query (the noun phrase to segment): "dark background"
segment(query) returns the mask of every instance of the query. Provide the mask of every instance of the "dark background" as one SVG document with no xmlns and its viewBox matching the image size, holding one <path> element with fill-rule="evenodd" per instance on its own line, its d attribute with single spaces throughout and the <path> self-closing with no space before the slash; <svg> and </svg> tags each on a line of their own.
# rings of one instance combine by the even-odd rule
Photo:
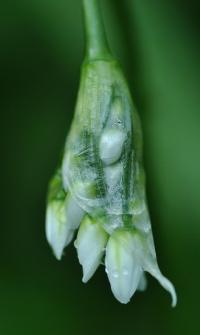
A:
<svg viewBox="0 0 200 335">
<path fill-rule="evenodd" d="M 56 166 L 73 114 L 79 80 L 79 72 L 84 53 L 84 42 L 81 5 L 81 1 L 53 0 L 8 0 L 1 3 L 0 20 L 1 132 L 1 208 L 0 259 L 0 335 L 65 334 L 69 335 L 96 334 L 153 334 L 174 335 L 198 334 L 200 330 L 199 322 L 200 276 L 200 113 L 200 47 L 199 42 L 200 24 L 198 3 L 194 1 L 102 0 L 102 8 L 112 50 L 121 62 L 130 84 L 131 90 L 142 120 L 145 146 L 144 157 L 147 179 L 147 191 L 159 264 L 162 270 L 174 283 L 178 294 L 178 305 L 174 310 L 170 306 L 170 297 L 150 275 L 148 289 L 145 293 L 137 293 L 128 305 L 121 305 L 113 297 L 102 266 L 87 285 L 81 283 L 81 271 L 73 245 L 66 249 L 66 254 L 61 262 L 56 261 L 45 239 L 44 228 L 47 184 Z"/>
</svg>

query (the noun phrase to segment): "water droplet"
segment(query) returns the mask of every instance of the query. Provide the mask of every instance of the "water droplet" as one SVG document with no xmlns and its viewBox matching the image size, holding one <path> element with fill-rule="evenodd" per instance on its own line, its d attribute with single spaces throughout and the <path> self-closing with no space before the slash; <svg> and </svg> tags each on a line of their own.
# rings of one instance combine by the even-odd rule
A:
<svg viewBox="0 0 200 335">
<path fill-rule="evenodd" d="M 145 233 L 149 232 L 150 228 L 150 226 L 146 226 L 145 225 L 144 230 Z"/>
<path fill-rule="evenodd" d="M 129 272 L 126 268 L 124 269 L 123 269 L 122 273 L 125 277 L 126 276 L 130 273 Z"/>
<path fill-rule="evenodd" d="M 74 243 L 74 247 L 77 248 L 78 247 L 77 240 L 75 240 Z"/>
<path fill-rule="evenodd" d="M 113 270 L 112 275 L 114 278 L 118 278 L 119 276 L 119 275 L 118 271 L 114 271 Z"/>
<path fill-rule="evenodd" d="M 107 268 L 105 268 L 105 271 L 108 275 L 109 272 Z"/>
</svg>

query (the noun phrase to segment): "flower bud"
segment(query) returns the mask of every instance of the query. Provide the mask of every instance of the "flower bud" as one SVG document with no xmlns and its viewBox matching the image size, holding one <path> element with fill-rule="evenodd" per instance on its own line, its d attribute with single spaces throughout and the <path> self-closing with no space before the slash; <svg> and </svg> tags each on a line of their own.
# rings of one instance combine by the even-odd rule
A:
<svg viewBox="0 0 200 335">
<path fill-rule="evenodd" d="M 70 243 L 74 235 L 74 232 L 78 227 L 84 215 L 84 211 L 80 208 L 70 194 L 66 194 L 62 186 L 62 183 L 60 171 L 58 171 L 53 178 L 50 183 L 49 189 L 47 209 L 46 216 L 46 236 L 49 243 L 50 244 L 57 259 L 61 259 L 64 248 Z"/>
<path fill-rule="evenodd" d="M 83 268 L 83 277 L 82 281 L 85 283 L 92 277 L 101 262 L 104 252 L 108 237 L 108 235 L 100 225 L 100 224 L 87 216 L 86 215 L 82 222 L 78 232 L 77 238 L 75 242 L 75 245 L 77 249 L 78 257 L 79 261 Z"/>
<path fill-rule="evenodd" d="M 149 236 L 138 231 L 134 231 L 119 229 L 112 234 L 107 245 L 105 262 L 108 276 L 113 293 L 118 300 L 123 303 L 127 303 L 136 290 L 144 290 L 146 286 L 145 280 L 143 272 L 146 271 L 156 278 L 165 289 L 171 294 L 173 307 L 176 305 L 177 299 L 173 285 L 167 278 L 163 276 L 159 269 L 154 251 L 153 239 Z"/>
<path fill-rule="evenodd" d="M 120 157 L 122 153 L 122 150 L 124 143 L 126 137 L 124 132 L 120 130 L 111 128 L 112 129 L 106 130 L 104 131 L 101 136 L 99 148 L 100 156 L 101 159 L 105 165 L 109 165 L 115 163 Z"/>
<path fill-rule="evenodd" d="M 114 232 L 109 239 L 106 249 L 106 256 L 105 260 L 106 270 L 111 286 L 112 291 L 117 300 L 124 304 L 128 303 L 130 299 L 136 290 L 138 286 L 141 276 L 142 272 L 142 268 L 138 260 L 135 256 L 133 252 L 133 240 L 134 238 L 131 232 L 120 230 Z"/>
<path fill-rule="evenodd" d="M 74 230 L 69 228 L 67 223 L 66 216 L 66 201 L 56 201 L 49 203 L 47 207 L 46 220 L 46 236 L 49 244 L 50 244 L 57 259 L 60 260 L 62 256 L 63 250 L 71 241 L 73 237 L 74 233 Z"/>
</svg>

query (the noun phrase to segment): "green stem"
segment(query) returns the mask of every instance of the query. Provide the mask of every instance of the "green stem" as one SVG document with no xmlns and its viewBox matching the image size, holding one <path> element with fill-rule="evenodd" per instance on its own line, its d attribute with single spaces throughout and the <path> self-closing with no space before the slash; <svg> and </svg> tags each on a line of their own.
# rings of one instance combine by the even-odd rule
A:
<svg viewBox="0 0 200 335">
<path fill-rule="evenodd" d="M 99 1 L 100 0 L 83 0 L 84 18 L 85 22 L 86 38 L 86 59 L 88 60 L 107 59 L 111 59 L 111 55 L 108 44 L 105 32 L 103 21 L 100 10 Z"/>
</svg>

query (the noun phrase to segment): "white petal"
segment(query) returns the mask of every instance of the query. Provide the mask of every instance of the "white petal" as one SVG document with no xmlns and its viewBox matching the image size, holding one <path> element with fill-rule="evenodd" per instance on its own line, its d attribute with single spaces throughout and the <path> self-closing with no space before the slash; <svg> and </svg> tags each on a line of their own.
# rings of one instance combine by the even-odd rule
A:
<svg viewBox="0 0 200 335">
<path fill-rule="evenodd" d="M 101 137 L 99 149 L 100 149 L 100 156 L 103 162 L 107 165 L 112 164 L 117 161 L 120 157 L 122 152 L 123 145 L 125 141 L 126 136 L 124 132 L 118 129 L 108 129 L 110 130 L 105 130 Z"/>
<path fill-rule="evenodd" d="M 83 268 L 83 279 L 82 279 L 84 283 L 88 281 L 92 276 L 96 270 L 100 263 L 103 255 L 105 246 L 107 242 L 108 236 L 107 234 L 99 224 L 92 221 L 89 217 L 85 217 L 80 227 L 75 245 L 77 248 L 77 250 L 79 261 Z"/>
<path fill-rule="evenodd" d="M 111 286 L 112 291 L 115 297 L 122 303 L 129 303 L 130 299 L 135 292 L 138 286 L 139 281 L 141 277 L 142 270 L 140 265 L 137 260 L 134 256 L 133 251 L 133 234 L 127 231 L 122 231 L 120 230 L 113 233 L 108 242 L 106 249 L 106 256 L 105 260 L 106 270 Z"/>
</svg>

